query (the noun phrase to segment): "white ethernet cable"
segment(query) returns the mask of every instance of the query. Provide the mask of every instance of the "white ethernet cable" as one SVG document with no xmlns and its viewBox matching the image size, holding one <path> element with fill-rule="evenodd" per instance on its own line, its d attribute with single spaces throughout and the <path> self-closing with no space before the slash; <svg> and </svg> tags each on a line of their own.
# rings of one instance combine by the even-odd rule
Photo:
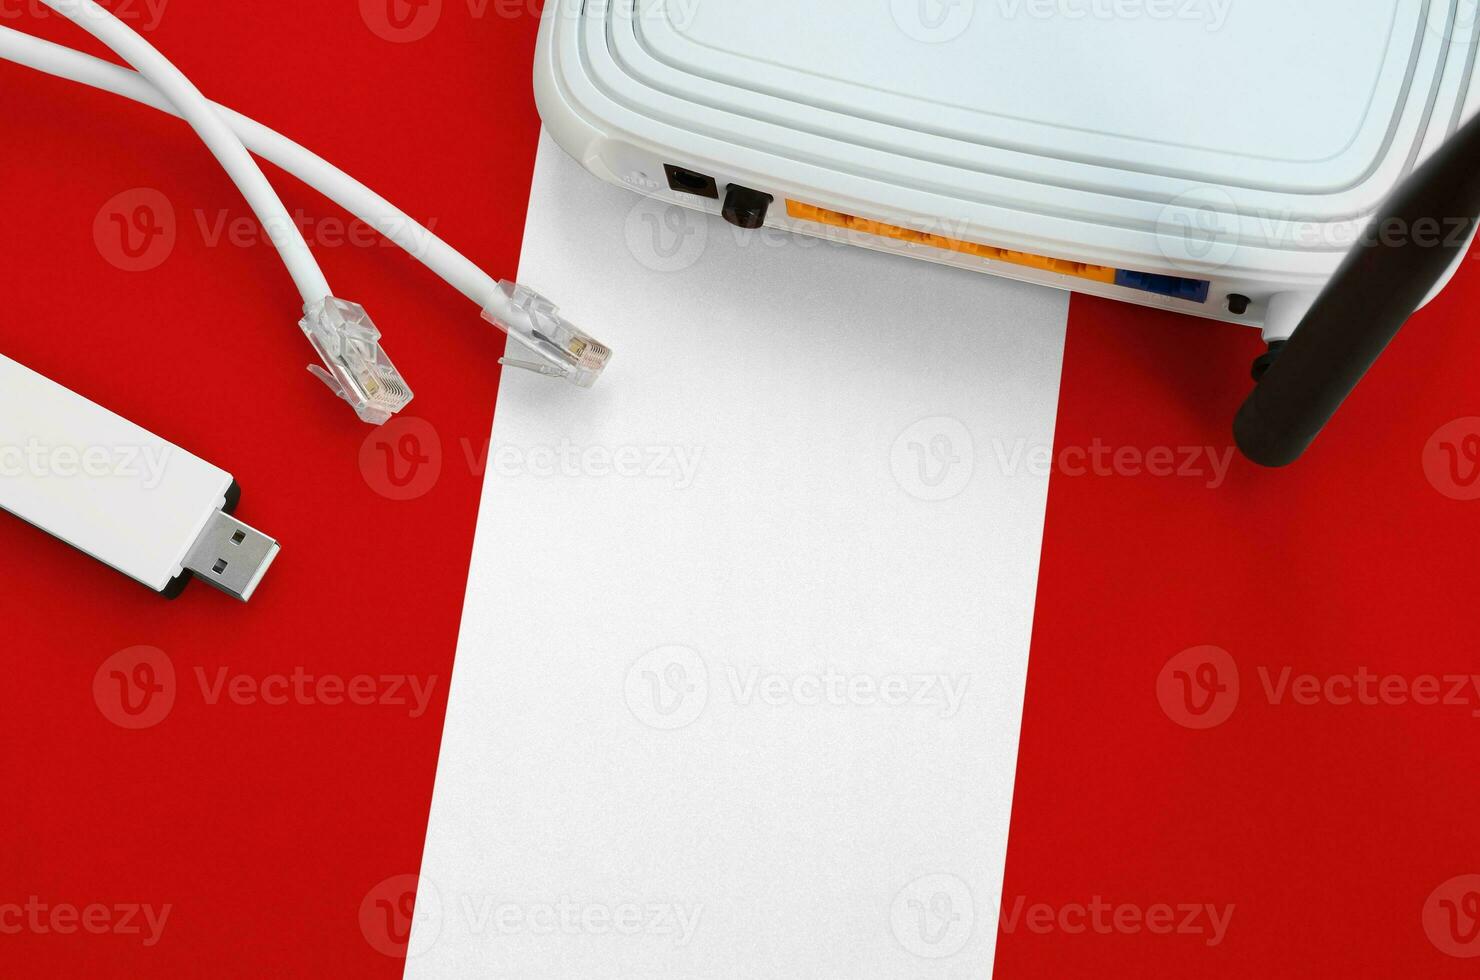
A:
<svg viewBox="0 0 1480 980">
<path fill-rule="evenodd" d="M 554 304 L 530 288 L 508 281 L 494 279 L 450 245 L 368 187 L 315 154 L 273 130 L 223 105 L 208 103 L 248 149 L 304 182 L 383 234 L 480 307 L 484 319 L 505 331 L 535 360 L 502 359 L 501 363 L 569 381 L 582 388 L 594 385 L 610 358 L 612 350 L 562 318 Z M 87 85 L 178 116 L 182 113 L 156 88 L 137 73 L 22 32 L 0 26 L 0 57 L 47 74 Z"/>
<path fill-rule="evenodd" d="M 241 496 L 233 476 L 4 356 L 0 356 L 0 507 L 168 597 L 176 597 L 194 576 L 243 601 L 250 599 L 279 552 L 278 542 L 230 516 Z"/>
<path fill-rule="evenodd" d="M 250 598 L 279 552 L 278 542 L 230 516 L 241 494 L 231 475 L 7 358 L 0 356 L 0 507 L 170 597 L 195 576 L 244 601 Z M 459 253 L 367 187 L 300 146 L 248 118 L 202 99 L 204 106 L 247 148 L 285 169 L 376 228 L 482 307 L 484 317 L 529 349 L 535 360 L 501 362 L 588 387 L 595 383 L 612 352 L 560 317 L 554 305 L 531 289 L 489 277 Z M 333 299 L 324 285 L 318 319 L 309 308 L 301 325 L 333 373 L 310 367 L 353 406 L 363 420 L 379 423 L 389 418 L 384 391 L 373 390 L 383 366 L 400 382 L 377 343 L 379 335 L 360 306 Z M 183 108 L 141 75 L 23 33 L 0 27 L 0 57 L 188 118 Z M 320 327 L 340 348 L 327 350 L 314 328 Z M 139 470 L 140 459 L 160 464 Z M 281 206 L 269 184 L 265 191 Z"/>
<path fill-rule="evenodd" d="M 361 306 L 335 297 L 296 224 L 242 142 L 188 78 L 145 39 L 93 0 L 42 0 L 49 7 L 87 31 L 131 65 L 158 90 L 176 112 L 191 125 L 242 192 L 280 254 L 302 296 L 304 315 L 299 325 L 325 364 L 310 370 L 353 406 L 361 420 L 381 425 L 410 401 L 413 394 L 378 343 L 379 332 Z"/>
<path fill-rule="evenodd" d="M 283 259 L 306 304 L 315 304 L 332 294 L 329 285 L 303 237 L 279 197 L 240 140 L 188 78 L 139 34 L 92 0 L 42 0 L 45 4 L 87 31 L 139 71 L 191 125 L 246 198 Z"/>
</svg>

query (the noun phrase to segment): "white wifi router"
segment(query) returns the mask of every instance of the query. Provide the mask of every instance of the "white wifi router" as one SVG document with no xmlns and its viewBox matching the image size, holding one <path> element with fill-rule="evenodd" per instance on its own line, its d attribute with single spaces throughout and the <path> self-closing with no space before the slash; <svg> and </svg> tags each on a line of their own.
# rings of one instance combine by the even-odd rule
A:
<svg viewBox="0 0 1480 980">
<path fill-rule="evenodd" d="M 536 96 L 547 129 L 572 156 L 603 179 L 749 227 L 764 225 L 1178 312 L 1261 327 L 1279 350 L 1354 249 L 1371 242 L 1384 202 L 1480 108 L 1474 0 L 805 0 L 550 0 L 545 9 L 536 64 Z M 1406 314 L 1445 283 L 1474 232 L 1472 212 L 1438 215 L 1445 262 Z M 1404 226 L 1379 248 L 1404 248 L 1416 227 Z"/>
</svg>

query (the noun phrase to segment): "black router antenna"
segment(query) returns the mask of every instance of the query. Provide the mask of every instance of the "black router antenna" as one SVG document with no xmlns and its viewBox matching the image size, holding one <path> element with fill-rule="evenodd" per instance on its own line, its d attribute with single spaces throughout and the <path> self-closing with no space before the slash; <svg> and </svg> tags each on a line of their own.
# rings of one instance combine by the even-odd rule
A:
<svg viewBox="0 0 1480 980">
<path fill-rule="evenodd" d="M 1477 117 L 1446 142 L 1384 202 L 1360 243 L 1352 250 L 1238 412 L 1234 425 L 1235 441 L 1245 456 L 1257 464 L 1273 467 L 1294 463 L 1307 449 L 1405 323 L 1466 249 L 1480 213 L 1480 121 Z"/>
</svg>

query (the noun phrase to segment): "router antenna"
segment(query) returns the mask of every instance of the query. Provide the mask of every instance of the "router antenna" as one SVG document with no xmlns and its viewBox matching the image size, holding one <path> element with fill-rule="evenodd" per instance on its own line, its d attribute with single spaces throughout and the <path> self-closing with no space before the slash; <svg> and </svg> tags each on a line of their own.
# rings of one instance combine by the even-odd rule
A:
<svg viewBox="0 0 1480 980">
<path fill-rule="evenodd" d="M 1251 461 L 1264 466 L 1284 466 L 1296 461 L 1307 449 L 1412 314 L 1418 309 L 1468 246 L 1480 212 L 1480 121 L 1477 117 L 1446 142 L 1385 201 L 1364 236 L 1332 278 L 1237 414 L 1234 424 L 1236 444 Z"/>
</svg>

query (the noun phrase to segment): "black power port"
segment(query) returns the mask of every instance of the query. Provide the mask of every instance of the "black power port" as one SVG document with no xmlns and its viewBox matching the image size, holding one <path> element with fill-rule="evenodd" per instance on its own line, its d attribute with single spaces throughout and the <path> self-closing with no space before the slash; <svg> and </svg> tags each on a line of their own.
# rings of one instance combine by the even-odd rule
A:
<svg viewBox="0 0 1480 980">
<path fill-rule="evenodd" d="M 755 229 L 763 226 L 767 212 L 774 199 L 771 195 L 735 184 L 729 184 L 722 211 L 724 219 L 742 229 Z"/>
<path fill-rule="evenodd" d="M 719 199 L 719 191 L 714 178 L 665 163 L 664 168 L 670 188 L 676 192 L 713 199 Z"/>
</svg>

